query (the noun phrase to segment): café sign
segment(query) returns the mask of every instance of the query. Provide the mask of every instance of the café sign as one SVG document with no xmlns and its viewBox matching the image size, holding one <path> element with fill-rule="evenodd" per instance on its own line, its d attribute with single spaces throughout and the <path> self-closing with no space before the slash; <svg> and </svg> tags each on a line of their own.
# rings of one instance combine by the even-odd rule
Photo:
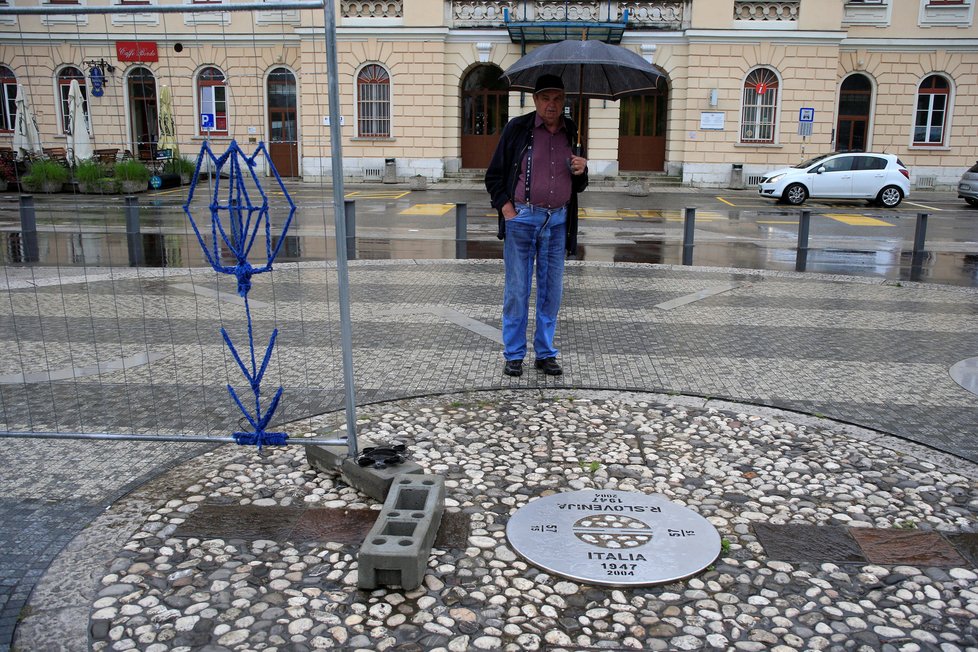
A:
<svg viewBox="0 0 978 652">
<path fill-rule="evenodd" d="M 663 495 L 611 490 L 586 490 L 555 494 L 539 498 L 518 509 L 508 521 L 506 533 L 510 544 L 517 553 L 533 564 L 557 575 L 591 584 L 615 586 L 640 586 L 665 583 L 688 577 L 706 568 L 718 558 L 721 546 L 720 534 L 707 520 L 694 511 L 670 501 Z"/>
<path fill-rule="evenodd" d="M 126 62 L 155 62 L 159 61 L 158 54 L 157 42 L 135 41 L 118 41 L 116 44 L 117 57 L 119 61 Z"/>
</svg>

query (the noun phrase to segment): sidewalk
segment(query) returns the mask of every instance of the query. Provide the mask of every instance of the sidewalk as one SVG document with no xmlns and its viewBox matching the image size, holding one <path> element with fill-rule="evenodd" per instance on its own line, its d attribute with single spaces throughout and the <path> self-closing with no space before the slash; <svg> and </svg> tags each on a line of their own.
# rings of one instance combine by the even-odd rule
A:
<svg viewBox="0 0 978 652">
<path fill-rule="evenodd" d="M 500 261 L 395 261 L 350 264 L 359 433 L 405 440 L 419 465 L 445 476 L 454 527 L 436 546 L 424 587 L 415 592 L 355 590 L 356 535 L 328 529 L 340 510 L 370 511 L 380 506 L 334 479 L 310 472 L 297 445 L 260 458 L 248 449 L 196 445 L 4 440 L 0 540 L 0 650 L 85 649 L 107 650 L 230 649 L 575 649 L 818 648 L 968 649 L 978 645 L 978 398 L 950 379 L 948 368 L 978 354 L 977 290 L 787 273 L 619 264 L 569 263 L 559 334 L 564 376 L 554 379 L 528 371 L 519 379 L 504 378 L 497 341 L 502 280 Z M 689 580 L 658 587 L 619 590 L 581 585 L 527 567 L 505 544 L 504 528 L 509 511 L 542 493 L 591 487 L 661 493 L 707 516 L 731 544 L 713 569 Z M 289 379 L 283 408 L 292 437 L 337 427 L 343 417 L 334 328 L 333 270 L 300 265 L 276 267 L 274 294 L 256 283 L 253 297 L 276 305 L 283 333 L 290 328 L 298 298 L 327 300 L 326 322 L 305 316 L 305 340 L 280 343 L 282 361 L 313 361 L 328 371 L 323 378 Z M 118 269 L 103 292 L 87 290 L 110 304 L 171 291 L 186 278 L 149 278 Z M 169 390 L 158 378 L 151 390 L 131 389 L 163 405 L 202 402 L 201 425 L 230 418 L 225 405 Z M 103 428 L 139 422 L 141 409 L 94 388 L 82 403 L 98 400 Z M 179 299 L 197 306 L 173 312 L 174 333 L 210 329 L 211 299 L 200 294 Z M 7 421 L 20 420 L 17 388 L 0 387 Z M 225 506 L 228 518 L 217 524 L 193 516 L 201 505 Z M 297 517 L 319 523 L 312 536 L 295 528 Z M 172 366 L 193 366 L 174 345 Z M 32 395 L 34 414 L 48 399 Z M 127 382 L 148 382 L 137 372 Z"/>
</svg>

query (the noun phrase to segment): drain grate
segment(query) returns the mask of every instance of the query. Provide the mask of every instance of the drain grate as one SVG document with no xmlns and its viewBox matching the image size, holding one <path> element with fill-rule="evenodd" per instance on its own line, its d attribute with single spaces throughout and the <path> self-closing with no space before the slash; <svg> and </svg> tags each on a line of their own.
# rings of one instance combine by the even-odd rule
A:
<svg viewBox="0 0 978 652">
<path fill-rule="evenodd" d="M 746 178 L 746 185 L 753 186 L 759 185 L 763 180 L 763 175 L 748 175 Z"/>
<path fill-rule="evenodd" d="M 381 181 L 383 176 L 383 168 L 364 168 L 364 181 Z"/>
</svg>

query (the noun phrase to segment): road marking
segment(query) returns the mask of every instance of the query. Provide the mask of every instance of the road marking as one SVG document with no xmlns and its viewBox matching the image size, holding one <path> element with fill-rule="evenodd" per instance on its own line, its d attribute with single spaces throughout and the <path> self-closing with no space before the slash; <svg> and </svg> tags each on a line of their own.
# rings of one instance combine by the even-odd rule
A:
<svg viewBox="0 0 978 652">
<path fill-rule="evenodd" d="M 739 284 L 731 284 L 720 285 L 712 288 L 707 288 L 688 295 L 685 295 L 672 300 L 661 303 L 653 307 L 664 310 L 669 310 L 728 291 L 739 287 Z"/>
<path fill-rule="evenodd" d="M 736 204 L 734 204 L 718 196 L 716 199 L 730 206 L 736 206 Z"/>
<path fill-rule="evenodd" d="M 849 225 L 858 226 L 885 226 L 889 227 L 894 225 L 878 219 L 860 215 L 846 214 L 824 214 L 824 216 Z"/>
<path fill-rule="evenodd" d="M 238 295 L 227 292 L 219 292 L 203 286 L 187 283 L 174 283 L 169 286 L 173 289 L 183 291 L 200 296 L 213 298 L 223 302 L 244 306 L 245 302 L 244 298 Z M 248 304 L 252 308 L 258 309 L 270 307 L 268 303 L 256 300 L 249 299 Z"/>
<path fill-rule="evenodd" d="M 759 224 L 796 224 L 799 222 L 796 220 L 757 220 L 756 223 Z"/>
<path fill-rule="evenodd" d="M 68 367 L 56 370 L 26 373 L 19 373 L 0 376 L 0 384 L 22 384 L 41 383 L 87 377 L 122 370 L 130 369 L 167 357 L 167 354 L 149 352 L 134 355 L 129 357 L 102 362 L 83 367 Z"/>
<path fill-rule="evenodd" d="M 344 198 L 377 199 L 398 199 L 410 194 L 411 190 L 399 192 L 397 191 L 353 191 L 346 194 Z"/>
<path fill-rule="evenodd" d="M 930 210 L 938 211 L 942 211 L 943 209 L 938 208 L 925 205 L 921 204 L 914 203 L 907 201 L 906 204 L 917 207 L 924 208 Z"/>
<path fill-rule="evenodd" d="M 441 306 L 413 309 L 395 309 L 385 310 L 379 312 L 394 315 L 404 315 L 428 313 L 442 318 L 450 322 L 502 345 L 502 331 L 470 317 L 459 311 L 452 308 Z"/>
<path fill-rule="evenodd" d="M 417 215 L 438 216 L 443 215 L 455 208 L 455 204 L 416 204 L 401 211 L 400 214 L 405 215 Z"/>
</svg>

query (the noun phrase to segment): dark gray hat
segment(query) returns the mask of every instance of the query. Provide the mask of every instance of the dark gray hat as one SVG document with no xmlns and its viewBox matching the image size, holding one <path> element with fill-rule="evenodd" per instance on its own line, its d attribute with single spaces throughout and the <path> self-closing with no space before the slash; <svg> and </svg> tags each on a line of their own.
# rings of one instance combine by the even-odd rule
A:
<svg viewBox="0 0 978 652">
<path fill-rule="evenodd" d="M 546 90 L 557 90 L 564 91 L 564 85 L 562 80 L 559 76 L 551 74 L 544 74 L 537 79 L 533 93 L 534 95 Z"/>
</svg>

